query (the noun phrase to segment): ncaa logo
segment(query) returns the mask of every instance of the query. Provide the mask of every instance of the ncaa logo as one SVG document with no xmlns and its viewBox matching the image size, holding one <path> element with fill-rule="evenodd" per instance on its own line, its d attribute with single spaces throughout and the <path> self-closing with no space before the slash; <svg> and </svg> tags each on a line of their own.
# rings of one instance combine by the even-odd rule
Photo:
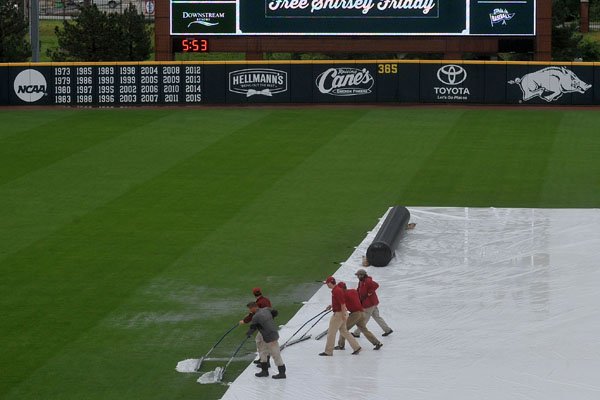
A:
<svg viewBox="0 0 600 400">
<path fill-rule="evenodd" d="M 458 85 L 465 81 L 467 77 L 467 73 L 465 69 L 459 65 L 449 64 L 450 65 L 445 65 L 438 69 L 437 73 L 437 77 L 439 81 L 447 85 L 454 86 Z"/>
<path fill-rule="evenodd" d="M 47 82 L 44 76 L 39 71 L 32 69 L 27 69 L 20 72 L 15 78 L 13 86 L 16 95 L 23 101 L 31 103 L 39 100 L 46 95 Z"/>
</svg>

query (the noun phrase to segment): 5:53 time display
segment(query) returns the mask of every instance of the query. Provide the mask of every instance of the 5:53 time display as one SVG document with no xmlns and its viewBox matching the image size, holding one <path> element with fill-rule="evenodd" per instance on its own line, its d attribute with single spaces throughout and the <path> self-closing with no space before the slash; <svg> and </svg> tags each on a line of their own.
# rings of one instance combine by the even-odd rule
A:
<svg viewBox="0 0 600 400">
<path fill-rule="evenodd" d="M 199 38 L 174 38 L 173 43 L 173 52 L 194 53 L 209 52 L 209 47 L 208 40 Z"/>
</svg>

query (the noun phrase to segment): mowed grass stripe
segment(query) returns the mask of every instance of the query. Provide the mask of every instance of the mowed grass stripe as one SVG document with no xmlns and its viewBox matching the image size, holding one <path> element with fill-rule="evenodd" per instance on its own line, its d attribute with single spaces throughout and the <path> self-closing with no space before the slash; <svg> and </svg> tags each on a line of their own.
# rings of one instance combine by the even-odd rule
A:
<svg viewBox="0 0 600 400">
<path fill-rule="evenodd" d="M 168 115 L 152 122 L 90 147 L 43 168 L 33 171 L 17 179 L 0 186 L 0 263 L 3 258 L 28 246 L 61 227 L 72 222 L 121 195 L 140 183 L 150 179 L 230 133 L 268 114 L 267 111 L 250 112 L 242 110 L 226 113 L 222 110 L 207 110 L 200 113 L 193 110 L 172 111 Z M 95 122 L 94 115 L 119 121 L 129 119 L 129 111 L 134 117 L 138 112 L 155 114 L 155 110 L 95 110 L 96 114 L 90 115 L 89 129 L 101 132 L 104 125 Z M 66 115 L 79 112 L 69 110 L 62 113 Z M 77 134 L 68 140 L 77 141 Z M 37 114 L 28 113 L 34 120 Z M 46 132 L 40 131 L 39 135 L 44 136 Z M 0 160 L 3 166 L 6 160 Z"/>
<path fill-rule="evenodd" d="M 250 298 L 248 289 L 258 284 L 264 286 L 280 313 L 279 323 L 284 323 L 299 307 L 298 302 L 307 299 L 320 285 L 313 281 L 333 272 L 370 227 L 393 200 L 418 163 L 427 161 L 425 155 L 434 150 L 437 142 L 458 118 L 459 112 L 446 112 L 428 122 L 426 131 L 420 130 L 418 119 L 427 115 L 413 112 L 371 109 L 351 124 L 340 128 L 337 134 L 241 209 L 236 215 L 209 234 L 107 316 L 103 323 L 85 333 L 19 386 L 7 399 L 22 398 L 50 380 L 44 392 L 51 397 L 66 397 L 60 391 L 68 385 L 70 391 L 66 398 L 106 398 L 125 395 L 129 398 L 220 398 L 226 388 L 219 385 L 198 386 L 194 376 L 173 373 L 172 368 L 179 360 L 204 354 L 220 334 L 244 313 L 244 305 Z M 67 375 L 50 377 L 52 372 L 79 363 L 81 353 L 93 358 L 94 362 Z M 244 332 L 242 328 L 234 333 L 232 340 L 219 348 L 225 357 Z M 244 363 L 233 363 L 226 378 L 230 380 Z M 93 383 L 97 381 L 111 381 L 111 387 L 98 388 Z M 94 395 L 86 394 L 86 387 L 96 387 Z M 378 185 L 382 193 L 370 193 Z M 206 371 L 220 363 L 206 365 Z M 382 177 L 392 184 L 383 186 Z M 369 207 L 370 201 L 382 203 Z M 152 382 L 151 388 L 143 382 Z"/>
<path fill-rule="evenodd" d="M 543 204 L 555 207 L 585 207 L 596 208 L 600 207 L 600 137 L 598 133 L 600 129 L 600 123 L 597 111 L 581 111 L 565 112 L 558 128 L 552 148 L 550 149 L 546 175 L 543 186 L 542 199 Z"/>
<path fill-rule="evenodd" d="M 241 285 L 246 277 L 253 276 L 259 281 L 268 281 L 278 287 L 304 281 L 310 282 L 336 270 L 339 262 L 347 257 L 350 248 L 364 236 L 365 229 L 370 228 L 381 214 L 408 190 L 411 178 L 427 160 L 427 156 L 435 150 L 438 143 L 459 118 L 460 113 L 453 112 L 445 113 L 427 123 L 427 129 L 423 129 L 417 121 L 429 114 L 402 110 L 384 110 L 370 109 L 362 118 L 341 130 L 338 135 L 308 158 L 255 201 L 239 219 L 224 227 L 221 235 L 208 237 L 199 253 L 207 253 L 214 249 L 223 273 L 211 278 L 211 284 L 226 285 L 235 279 Z M 227 243 L 221 239 L 228 235 L 260 238 L 251 246 L 236 246 L 234 255 L 226 252 Z M 254 264 L 244 260 L 256 260 L 261 266 L 257 272 Z"/>
<path fill-rule="evenodd" d="M 563 112 L 552 110 L 545 111 L 519 110 L 502 111 L 496 110 L 469 110 L 463 113 L 460 120 L 447 135 L 410 183 L 411 190 L 405 197 L 406 202 L 411 205 L 506 207 L 549 207 L 555 205 L 541 201 L 549 156 Z"/>
<path fill-rule="evenodd" d="M 1 360 L 10 360 L 10 369 L 1 379 L 0 393 L 7 392 L 64 346 L 92 327 L 136 289 L 168 266 L 189 248 L 226 221 L 235 216 L 240 209 L 326 142 L 342 128 L 361 116 L 362 112 L 354 110 L 332 114 L 327 112 L 314 113 L 310 119 L 302 119 L 302 111 L 281 111 L 255 122 L 217 142 L 162 174 L 134 188 L 116 200 L 68 225 L 51 236 L 7 258 L 5 263 L 11 273 L 2 286 L 7 296 L 2 301 L 2 336 L 9 344 Z M 77 323 L 73 325 L 73 315 L 77 315 Z"/>
<path fill-rule="evenodd" d="M 40 110 L 23 112 L 22 110 L 10 110 L 0 109 L 0 143 L 6 138 L 24 132 L 57 119 L 62 119 L 68 114 L 63 110 Z"/>
<path fill-rule="evenodd" d="M 33 171 L 40 169 L 92 146 L 148 124 L 166 115 L 165 111 L 146 113 L 133 112 L 125 118 L 116 118 L 114 113 L 103 112 L 103 110 L 82 110 L 77 113 L 63 113 L 61 118 L 46 122 L 27 130 L 0 140 L 0 157 L 4 166 L 0 171 L 0 185 Z M 32 119 L 37 118 L 32 114 Z"/>
<path fill-rule="evenodd" d="M 431 160 L 454 161 L 449 157 L 440 157 L 440 151 L 447 146 L 448 136 L 456 129 L 478 138 L 481 127 L 475 124 L 473 131 L 463 113 L 472 111 L 453 108 L 433 107 L 429 109 L 371 109 L 348 124 L 341 124 L 335 136 L 327 131 L 338 127 L 319 123 L 326 116 L 334 119 L 339 109 L 318 110 L 312 109 L 286 115 L 300 125 L 310 120 L 308 141 L 323 127 L 327 137 L 312 153 L 280 175 L 272 175 L 275 183 L 247 201 L 226 220 L 207 233 L 159 272 L 151 253 L 139 252 L 151 265 L 148 282 L 142 278 L 134 293 L 102 317 L 98 315 L 99 321 L 44 360 L 39 369 L 31 371 L 21 383 L 12 385 L 5 399 L 52 398 L 76 399 L 137 398 L 141 399 L 186 398 L 219 398 L 226 388 L 219 385 L 197 385 L 193 377 L 171 371 L 177 360 L 204 353 L 239 314 L 248 298 L 248 288 L 258 284 L 264 285 L 282 312 L 282 323 L 299 305 L 289 304 L 317 283 L 308 281 L 325 276 L 338 267 L 333 263 L 344 260 L 386 207 L 394 203 L 418 205 L 426 201 L 440 203 L 448 200 L 443 191 L 430 192 L 426 185 L 414 186 L 416 176 L 432 169 Z M 575 192 L 567 206 L 577 207 L 580 198 L 597 205 L 600 194 L 578 186 L 584 181 L 574 178 L 582 176 L 593 182 L 591 173 L 597 170 L 595 147 L 598 138 L 585 138 L 593 133 L 600 120 L 589 111 L 589 120 L 566 111 L 546 160 L 545 184 L 555 177 L 550 192 L 564 184 Z M 489 125 L 501 120 L 505 131 L 518 124 L 524 135 L 537 134 L 537 120 L 512 114 L 530 112 L 525 110 L 507 112 L 495 110 L 487 116 Z M 207 109 L 190 114 L 189 125 L 217 129 L 223 123 L 239 118 L 238 109 L 228 109 L 213 120 L 197 120 Z M 487 144 L 461 150 L 466 155 L 480 146 L 492 160 L 483 160 L 483 164 L 500 163 L 510 146 L 497 146 L 489 135 Z M 506 178 L 502 167 L 497 174 L 491 169 L 487 187 Z M 559 170 L 552 166 L 553 160 L 568 160 L 578 158 Z M 267 111 L 275 113 L 290 110 L 260 108 L 243 110 L 251 113 Z M 577 135 L 571 146 L 567 137 L 568 123 Z M 492 196 L 467 195 L 461 200 L 488 199 Z M 527 164 L 529 155 L 520 150 L 514 156 L 524 157 L 518 162 Z M 447 173 L 446 178 L 459 181 L 463 175 Z M 71 308 L 73 324 L 78 322 L 77 308 Z M 247 154 L 232 151 L 227 157 L 238 158 Z M 122 275 L 110 268 L 117 284 Z M 592 152 L 581 151 L 589 141 Z M 200 199 L 196 208 L 204 208 L 205 199 Z M 233 376 L 237 366 L 234 362 L 228 376 Z M 577 170 L 587 164 L 591 171 Z M 301 137 L 294 132 L 294 141 Z M 90 245 L 89 252 L 98 251 Z"/>
</svg>

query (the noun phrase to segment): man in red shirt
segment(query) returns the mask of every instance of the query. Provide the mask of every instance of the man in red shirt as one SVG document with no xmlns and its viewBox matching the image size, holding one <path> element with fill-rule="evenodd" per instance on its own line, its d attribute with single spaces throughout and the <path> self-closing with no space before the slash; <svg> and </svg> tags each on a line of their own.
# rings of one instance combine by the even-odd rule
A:
<svg viewBox="0 0 600 400">
<path fill-rule="evenodd" d="M 358 293 L 356 289 L 347 289 L 345 292 L 346 307 L 350 313 L 346 324 L 348 331 L 356 325 L 359 331 L 363 333 L 368 340 L 375 346 L 373 350 L 379 350 L 383 345 L 368 329 L 366 326 L 364 309 L 361 304 Z M 345 340 L 343 336 L 339 336 L 338 345 L 333 349 L 340 350 L 344 350 L 345 346 Z"/>
<path fill-rule="evenodd" d="M 379 313 L 378 307 L 379 301 L 376 292 L 379 286 L 367 273 L 364 269 L 359 269 L 355 275 L 356 275 L 359 280 L 357 289 L 359 297 L 365 313 L 365 325 L 372 317 L 383 330 L 384 332 L 382 336 L 389 336 L 393 331 L 382 318 Z M 358 329 L 351 334 L 355 337 L 359 337 L 360 334 Z"/>
<path fill-rule="evenodd" d="M 262 295 L 262 291 L 260 287 L 255 287 L 252 291 L 256 299 L 255 302 L 257 305 L 258 309 L 263 308 L 272 308 L 270 300 L 266 297 Z M 265 352 L 266 344 L 260 331 L 257 332 L 255 339 L 256 344 L 258 353 Z M 251 312 L 243 319 L 239 321 L 239 325 L 250 323 L 255 314 L 256 313 Z M 260 367 L 260 358 L 254 361 L 255 364 Z M 267 360 L 267 365 L 270 365 L 269 361 L 270 357 Z"/>
<path fill-rule="evenodd" d="M 318 354 L 321 356 L 332 356 L 337 332 L 349 342 L 353 350 L 353 355 L 359 354 L 361 348 L 358 342 L 352 336 L 347 329 L 346 324 L 348 317 L 344 292 L 345 284 L 342 282 L 336 284 L 336 279 L 331 276 L 324 282 L 332 292 L 332 304 L 326 308 L 328 309 L 332 309 L 333 313 L 330 320 L 325 351 Z"/>
</svg>

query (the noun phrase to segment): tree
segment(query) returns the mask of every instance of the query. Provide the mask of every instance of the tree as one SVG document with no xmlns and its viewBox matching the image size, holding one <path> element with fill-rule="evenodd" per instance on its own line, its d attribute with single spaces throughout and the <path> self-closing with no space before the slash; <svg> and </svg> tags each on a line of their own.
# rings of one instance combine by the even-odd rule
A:
<svg viewBox="0 0 600 400">
<path fill-rule="evenodd" d="M 55 61 L 142 61 L 147 59 L 151 51 L 151 42 L 150 33 L 142 15 L 138 13 L 133 4 L 121 14 L 100 12 L 96 4 L 82 6 L 80 14 L 72 21 L 64 20 L 62 29 L 56 26 L 55 30 L 58 40 L 58 49 L 48 50 L 48 55 Z"/>
<path fill-rule="evenodd" d="M 25 61 L 31 56 L 31 48 L 26 39 L 28 32 L 28 23 L 23 13 L 16 0 L 0 0 L 0 62 L 8 62 Z"/>
<path fill-rule="evenodd" d="M 554 25 L 561 24 L 567 22 L 579 21 L 579 14 L 580 0 L 553 0 L 553 19 Z"/>
<path fill-rule="evenodd" d="M 134 5 L 130 3 L 129 7 L 125 9 L 120 16 L 119 14 L 121 34 L 122 55 L 121 59 L 133 61 L 140 61 L 148 59 L 152 50 L 151 36 L 143 14 L 138 13 Z"/>
<path fill-rule="evenodd" d="M 555 61 L 571 61 L 575 60 L 592 61 L 596 61 L 600 60 L 600 44 L 585 37 L 579 31 L 579 0 L 553 0 L 552 52 L 552 56 Z"/>
</svg>

